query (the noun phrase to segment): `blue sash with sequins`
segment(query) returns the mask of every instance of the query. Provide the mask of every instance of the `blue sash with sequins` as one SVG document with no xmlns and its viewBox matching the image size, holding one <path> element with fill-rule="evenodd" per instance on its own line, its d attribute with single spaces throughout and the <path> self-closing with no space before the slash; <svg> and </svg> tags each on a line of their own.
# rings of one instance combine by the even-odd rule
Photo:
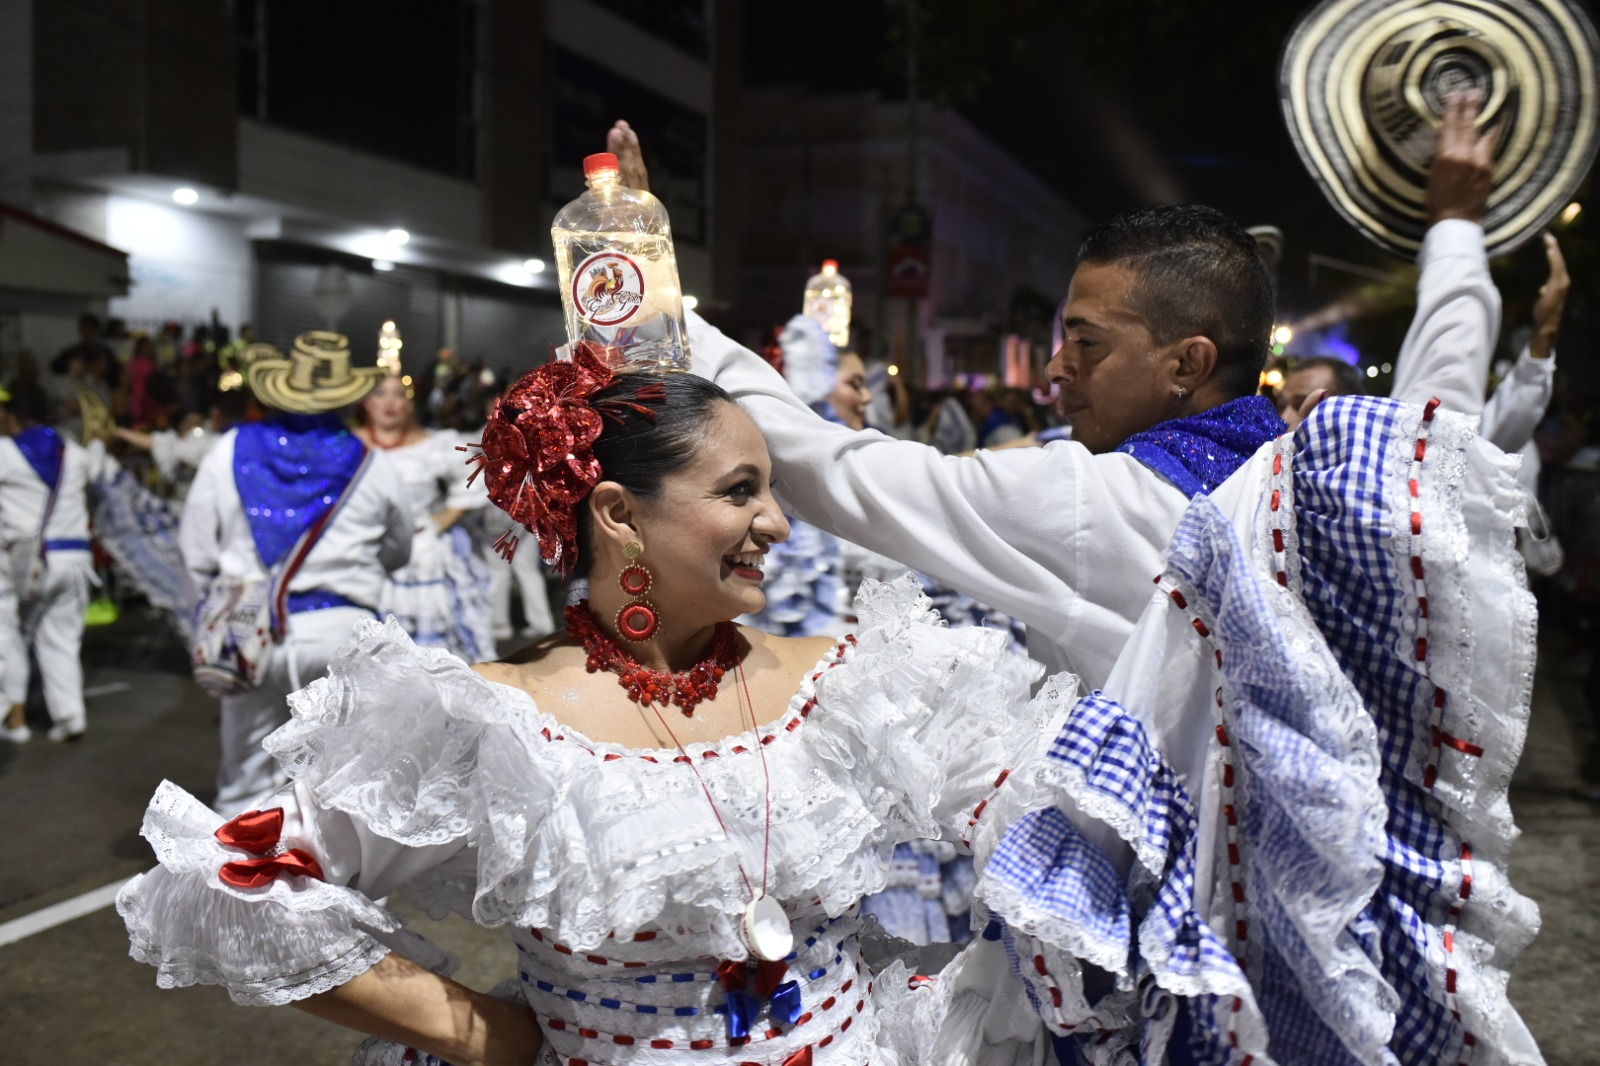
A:
<svg viewBox="0 0 1600 1066">
<path fill-rule="evenodd" d="M 1147 467 L 1164 477 L 1189 498 L 1215 490 L 1264 444 L 1285 432 L 1287 427 L 1269 398 L 1254 395 L 1243 397 L 1196 414 L 1164 422 L 1130 437 L 1116 450 L 1130 455 Z"/>
<path fill-rule="evenodd" d="M 17 433 L 13 439 L 29 465 L 50 490 L 54 490 L 58 484 L 62 467 L 65 447 L 61 437 L 53 428 L 46 426 L 35 426 Z"/>
<path fill-rule="evenodd" d="M 346 428 L 335 414 L 303 415 L 282 414 L 268 421 L 240 426 L 235 440 L 233 465 L 235 482 L 262 564 L 269 570 L 280 564 L 303 533 L 334 506 L 360 467 L 367 450 L 366 445 Z"/>
</svg>

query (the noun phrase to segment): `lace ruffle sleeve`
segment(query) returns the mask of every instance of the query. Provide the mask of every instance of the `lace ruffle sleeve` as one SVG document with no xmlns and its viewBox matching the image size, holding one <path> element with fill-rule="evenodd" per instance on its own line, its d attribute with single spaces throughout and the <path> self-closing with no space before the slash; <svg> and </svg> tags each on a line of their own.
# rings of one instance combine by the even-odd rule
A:
<svg viewBox="0 0 1600 1066">
<path fill-rule="evenodd" d="M 317 810 L 305 790 L 292 784 L 259 811 L 228 822 L 172 782 L 163 782 L 149 805 L 142 829 L 161 865 L 131 880 L 118 894 L 117 905 L 129 931 L 131 957 L 157 967 L 160 988 L 222 984 L 236 1002 L 246 1005 L 282 1005 L 331 989 L 368 970 L 392 948 L 432 968 L 443 968 L 443 958 L 424 941 L 404 932 L 400 921 L 353 886 L 397 880 L 449 858 L 449 848 L 420 853 L 382 840 L 337 813 Z"/>
<path fill-rule="evenodd" d="M 256 811 L 227 822 L 176 785 L 164 781 L 149 805 L 142 830 L 161 865 L 124 886 L 117 904 L 129 930 L 132 956 L 158 967 L 158 985 L 221 984 L 240 1004 L 280 1005 L 323 992 L 367 970 L 392 948 L 436 969 L 440 959 L 402 931 L 399 920 L 371 901 L 403 887 L 421 886 L 423 896 L 472 883 L 471 844 L 484 807 L 472 775 L 487 722 L 461 713 L 463 704 L 454 698 L 472 674 L 459 679 L 403 637 L 373 623 L 341 651 L 326 677 L 290 697 L 295 718 L 266 741 L 296 780 Z"/>
<path fill-rule="evenodd" d="M 1029 688 L 1041 669 L 1025 657 L 1007 650 L 1008 633 L 981 628 L 947 629 L 913 574 L 890 582 L 865 580 L 855 602 L 860 625 L 851 659 L 819 680 L 816 699 L 839 710 L 820 731 L 813 749 L 846 778 L 855 777 L 863 793 L 883 796 L 887 804 L 882 812 L 894 840 L 936 838 L 963 843 L 1022 743 L 1031 737 L 1035 725 L 1027 713 Z"/>
</svg>

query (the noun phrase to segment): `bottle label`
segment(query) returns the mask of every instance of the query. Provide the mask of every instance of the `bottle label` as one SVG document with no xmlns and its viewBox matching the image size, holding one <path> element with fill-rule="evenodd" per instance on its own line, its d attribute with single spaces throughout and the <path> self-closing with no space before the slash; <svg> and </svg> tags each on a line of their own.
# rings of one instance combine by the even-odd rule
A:
<svg viewBox="0 0 1600 1066">
<path fill-rule="evenodd" d="M 644 277 L 637 264 L 627 256 L 613 251 L 602 251 L 587 257 L 574 272 L 572 284 L 572 300 L 580 318 L 596 326 L 614 326 L 624 323 L 636 313 L 643 301 L 645 288 Z"/>
</svg>

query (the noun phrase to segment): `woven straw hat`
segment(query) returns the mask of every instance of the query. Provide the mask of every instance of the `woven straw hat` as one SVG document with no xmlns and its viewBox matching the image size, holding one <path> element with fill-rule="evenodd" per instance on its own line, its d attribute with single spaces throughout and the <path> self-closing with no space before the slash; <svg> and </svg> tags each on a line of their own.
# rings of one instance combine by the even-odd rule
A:
<svg viewBox="0 0 1600 1066">
<path fill-rule="evenodd" d="M 1538 233 L 1566 206 L 1584 180 L 1600 143 L 1600 111 L 1597 107 L 1597 39 L 1593 24 L 1571 0 L 1324 0 L 1302 17 L 1287 41 L 1280 65 L 1280 94 L 1285 117 L 1301 157 L 1336 209 L 1382 248 L 1408 258 L 1416 255 L 1427 227 L 1425 200 L 1427 172 L 1436 147 L 1445 95 L 1456 89 L 1480 88 L 1485 96 L 1479 124 L 1501 123 L 1493 189 L 1484 222 L 1489 254 L 1508 252 Z"/>
<path fill-rule="evenodd" d="M 258 352 L 262 345 L 251 345 L 256 351 L 247 368 L 250 387 L 262 404 L 284 411 L 309 414 L 331 411 L 359 401 L 375 388 L 385 373 L 380 367 L 352 367 L 348 338 L 338 333 L 314 331 L 299 335 L 289 357 Z"/>
</svg>

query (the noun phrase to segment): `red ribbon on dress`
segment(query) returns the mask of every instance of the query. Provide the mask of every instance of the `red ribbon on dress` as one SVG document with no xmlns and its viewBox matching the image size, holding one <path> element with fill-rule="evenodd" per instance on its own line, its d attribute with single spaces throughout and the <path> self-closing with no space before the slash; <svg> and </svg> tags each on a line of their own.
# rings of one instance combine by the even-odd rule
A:
<svg viewBox="0 0 1600 1066">
<path fill-rule="evenodd" d="M 807 1045 L 792 1054 L 783 1061 L 782 1066 L 813 1066 L 812 1045 Z"/>
<path fill-rule="evenodd" d="M 240 888 L 257 888 L 269 883 L 281 874 L 312 877 L 324 881 L 324 873 L 315 857 L 302 849 L 296 848 L 273 854 L 280 844 L 285 813 L 281 807 L 265 811 L 250 811 L 240 815 L 219 827 L 213 835 L 225 846 L 241 849 L 259 857 L 252 859 L 228 862 L 220 868 L 219 876 L 224 883 Z"/>
</svg>

